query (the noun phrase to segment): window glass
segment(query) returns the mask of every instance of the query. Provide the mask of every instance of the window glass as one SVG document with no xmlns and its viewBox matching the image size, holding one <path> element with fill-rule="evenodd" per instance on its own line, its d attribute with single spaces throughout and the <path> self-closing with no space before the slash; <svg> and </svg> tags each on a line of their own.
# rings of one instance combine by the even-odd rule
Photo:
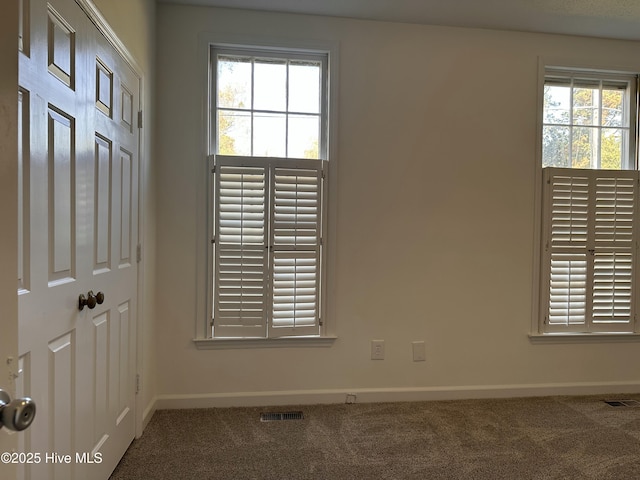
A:
<svg viewBox="0 0 640 480">
<path fill-rule="evenodd" d="M 218 83 L 218 108 L 251 109 L 251 97 L 252 69 L 251 58 L 239 57 L 219 56 L 218 61 L 217 75 Z"/>
<path fill-rule="evenodd" d="M 253 108 L 257 110 L 265 110 L 282 112 L 286 111 L 287 99 L 287 65 L 285 61 L 264 59 L 257 59 L 254 63 L 254 101 Z"/>
<path fill-rule="evenodd" d="M 321 93 L 321 62 L 291 62 L 289 66 L 289 111 L 303 113 L 320 113 Z"/>
</svg>

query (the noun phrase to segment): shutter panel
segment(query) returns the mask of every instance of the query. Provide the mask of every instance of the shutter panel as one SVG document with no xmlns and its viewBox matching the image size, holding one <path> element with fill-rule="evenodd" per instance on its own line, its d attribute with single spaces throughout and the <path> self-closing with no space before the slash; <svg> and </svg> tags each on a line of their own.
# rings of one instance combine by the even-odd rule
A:
<svg viewBox="0 0 640 480">
<path fill-rule="evenodd" d="M 214 329 L 215 337 L 264 337 L 266 332 L 267 304 L 267 252 L 266 248 L 267 228 L 267 169 L 263 166 L 239 166 L 237 160 L 228 161 L 223 157 L 218 157 L 215 190 L 216 217 L 215 222 L 216 249 L 215 258 Z"/>
<path fill-rule="evenodd" d="M 599 172 L 595 181 L 595 233 L 593 301 L 593 320 L 598 330 L 615 331 L 633 331 L 633 280 L 635 241 L 634 235 L 635 209 L 637 186 L 636 172 Z"/>
<path fill-rule="evenodd" d="M 287 160 L 286 162 L 275 162 L 271 172 L 271 265 L 272 269 L 271 292 L 271 315 L 270 336 L 278 337 L 296 335 L 319 335 L 320 251 L 321 247 L 322 185 L 322 161 Z"/>
<path fill-rule="evenodd" d="M 579 170 L 546 168 L 544 185 L 545 214 L 544 229 L 546 241 L 545 256 L 546 273 L 543 277 L 546 294 L 546 332 L 632 332 L 634 328 L 634 284 L 636 232 L 635 222 L 638 182 L 638 173 L 634 171 Z"/>
<path fill-rule="evenodd" d="M 550 228 L 549 234 L 550 240 L 550 277 L 548 287 L 548 315 L 547 322 L 550 327 L 559 326 L 565 327 L 585 325 L 586 321 L 587 302 L 587 244 L 589 203 L 589 181 L 584 175 L 576 175 L 575 171 L 568 170 L 566 175 L 559 172 L 548 177 L 548 196 Z"/>
</svg>

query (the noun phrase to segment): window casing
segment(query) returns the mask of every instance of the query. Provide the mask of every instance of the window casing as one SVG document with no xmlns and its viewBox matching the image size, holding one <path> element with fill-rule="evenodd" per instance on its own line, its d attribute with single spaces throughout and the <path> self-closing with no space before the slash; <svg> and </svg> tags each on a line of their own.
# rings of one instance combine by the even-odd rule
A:
<svg viewBox="0 0 640 480">
<path fill-rule="evenodd" d="M 607 334 L 636 332 L 637 268 L 639 192 L 640 179 L 636 167 L 637 111 L 636 76 L 593 72 L 547 69 L 545 74 L 542 122 L 542 213 L 539 333 Z"/>
<path fill-rule="evenodd" d="M 269 338 L 322 336 L 326 263 L 323 237 L 326 223 L 328 155 L 327 140 L 328 80 L 328 54 L 319 53 L 213 48 L 211 52 L 212 88 L 212 150 L 215 154 L 211 185 L 212 211 L 211 330 L 211 338 Z"/>
</svg>

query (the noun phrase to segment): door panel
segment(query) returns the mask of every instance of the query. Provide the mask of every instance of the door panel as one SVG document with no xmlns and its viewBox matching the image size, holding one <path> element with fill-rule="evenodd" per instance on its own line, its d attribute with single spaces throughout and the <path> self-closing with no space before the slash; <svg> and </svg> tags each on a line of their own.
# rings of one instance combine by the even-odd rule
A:
<svg viewBox="0 0 640 480">
<path fill-rule="evenodd" d="M 94 267 L 93 271 L 94 275 L 109 271 L 111 267 L 111 228 L 112 208 L 111 195 L 113 174 L 112 142 L 96 133 L 95 142 L 95 182 L 94 189 L 95 193 L 94 216 Z"/>
<path fill-rule="evenodd" d="M 29 38 L 22 41 L 31 48 L 20 54 L 20 86 L 23 93 L 19 108 L 23 116 L 22 134 L 28 136 L 19 161 L 22 181 L 19 196 L 20 241 L 19 308 L 19 345 L 22 374 L 19 386 L 38 402 L 38 415 L 30 433 L 22 438 L 20 447 L 26 452 L 52 452 L 73 457 L 69 464 L 40 463 L 20 469 L 20 478 L 47 479 L 107 479 L 135 435 L 135 347 L 137 296 L 137 265 L 135 257 L 138 227 L 138 153 L 139 131 L 134 121 L 139 102 L 139 79 L 73 0 L 29 0 Z M 104 294 L 104 303 L 78 310 L 78 295 L 89 296 L 89 292 Z"/>
<path fill-rule="evenodd" d="M 76 162 L 75 153 L 76 136 L 75 131 L 75 118 L 69 114 L 49 105 L 48 112 L 48 188 L 49 196 L 48 200 L 49 246 L 49 285 L 53 286 L 59 282 L 67 282 L 75 280 L 76 246 L 76 234 L 75 229 L 76 221 L 75 212 L 76 208 L 75 179 Z"/>
<path fill-rule="evenodd" d="M 30 148 L 29 150 L 30 127 L 30 111 L 29 92 L 23 89 L 19 89 L 18 98 L 18 211 L 18 253 L 17 257 L 18 265 L 18 291 L 25 291 L 29 289 L 29 263 L 30 255 L 29 226 L 25 219 L 30 219 L 29 210 L 29 193 L 30 187 L 29 182 Z"/>
</svg>

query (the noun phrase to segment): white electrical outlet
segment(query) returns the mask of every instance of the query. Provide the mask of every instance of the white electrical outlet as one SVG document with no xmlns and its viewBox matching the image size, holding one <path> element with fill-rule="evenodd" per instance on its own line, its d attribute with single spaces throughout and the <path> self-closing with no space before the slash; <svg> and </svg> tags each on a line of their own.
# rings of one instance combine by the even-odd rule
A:
<svg viewBox="0 0 640 480">
<path fill-rule="evenodd" d="M 371 360 L 384 360 L 385 350 L 384 340 L 371 340 Z"/>
<path fill-rule="evenodd" d="M 426 361 L 425 345 L 425 341 L 412 341 L 413 361 L 415 362 L 422 361 Z"/>
</svg>

